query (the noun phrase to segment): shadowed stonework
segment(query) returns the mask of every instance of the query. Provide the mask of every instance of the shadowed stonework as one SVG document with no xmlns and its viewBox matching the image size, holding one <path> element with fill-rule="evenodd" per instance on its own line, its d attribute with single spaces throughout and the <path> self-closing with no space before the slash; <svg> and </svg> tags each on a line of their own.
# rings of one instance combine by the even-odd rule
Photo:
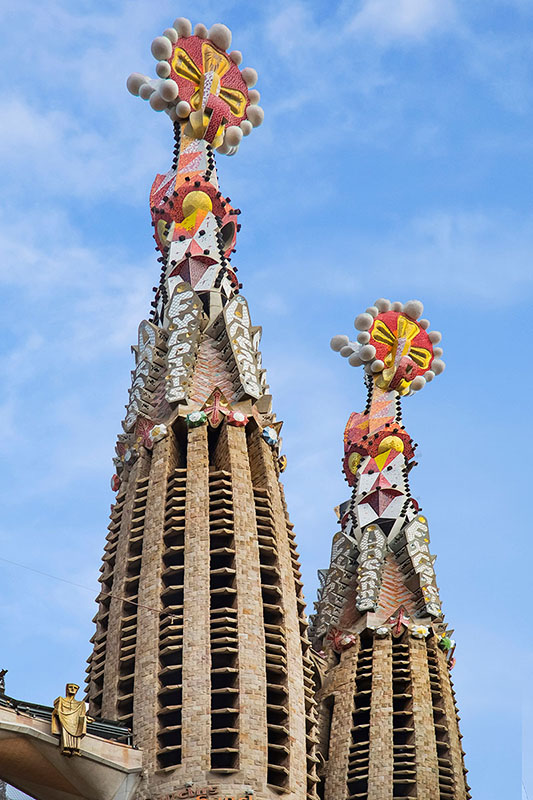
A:
<svg viewBox="0 0 533 800">
<path fill-rule="evenodd" d="M 423 798 L 427 800 L 466 800 L 469 796 L 450 674 L 453 667 L 455 644 L 444 620 L 429 545 L 429 526 L 410 490 L 408 476 L 414 465 L 415 445 L 401 422 L 401 397 L 414 394 L 444 370 L 439 332 L 428 332 L 429 322 L 420 318 L 424 308 L 419 301 L 391 303 L 383 297 L 356 318 L 357 342 L 351 342 L 347 336 L 335 336 L 330 345 L 354 366 L 364 366 L 368 398 L 364 413 L 352 413 L 346 427 L 344 469 L 353 497 L 339 508 L 340 531 L 334 536 L 330 568 L 319 572 L 321 586 L 312 625 L 312 641 L 326 663 L 317 697 L 319 704 L 320 797 L 326 800 L 392 800 L 396 798 Z"/>
<path fill-rule="evenodd" d="M 345 430 L 343 470 L 353 494 L 337 509 L 340 529 L 334 534 L 330 567 L 319 572 L 320 588 L 309 639 L 299 560 L 280 477 L 287 463 L 260 353 L 261 328 L 255 325 L 233 262 L 240 212 L 219 189 L 214 153 L 233 155 L 263 118 L 255 70 L 241 67 L 242 53 L 231 49 L 231 32 L 219 23 L 208 29 L 180 18 L 152 42 L 158 78 L 132 73 L 127 82 L 128 90 L 171 118 L 176 146 L 167 171 L 156 176 L 149 197 L 160 270 L 148 319 L 140 322 L 126 413 L 116 444 L 112 488 L 116 492 L 101 567 L 101 586 L 86 680 L 90 717 L 72 682 L 51 709 L 7 698 L 0 683 L 0 776 L 41 800 L 276 800 L 466 800 L 470 798 L 451 680 L 455 645 L 443 616 L 430 548 L 428 523 L 408 485 L 416 447 L 402 423 L 401 400 L 423 388 L 444 370 L 439 332 L 429 330 L 420 301 L 394 302 L 381 298 L 356 318 L 357 342 L 336 335 L 331 346 L 354 366 L 364 367 L 368 399 L 364 411 L 351 413 Z"/>
<path fill-rule="evenodd" d="M 156 177 L 150 199 L 161 272 L 149 320 L 141 322 L 129 404 L 116 450 L 114 485 L 116 493 L 102 569 L 102 590 L 88 675 L 90 714 L 116 719 L 133 729 L 134 742 L 143 751 L 144 774 L 138 797 L 179 796 L 187 788 L 216 786 L 216 796 L 315 798 L 314 713 L 312 669 L 298 558 L 279 478 L 282 469 L 280 423 L 275 418 L 259 350 L 260 328 L 254 326 L 231 260 L 238 231 L 238 210 L 219 192 L 214 151 L 232 154 L 262 117 L 254 70 L 238 68 L 242 57 L 235 51 L 227 54 L 232 34 L 221 24 L 208 31 L 180 19 L 151 45 L 160 78 L 152 81 L 135 73 L 128 81 L 128 88 L 171 116 L 177 145 L 169 172 Z"/>
</svg>

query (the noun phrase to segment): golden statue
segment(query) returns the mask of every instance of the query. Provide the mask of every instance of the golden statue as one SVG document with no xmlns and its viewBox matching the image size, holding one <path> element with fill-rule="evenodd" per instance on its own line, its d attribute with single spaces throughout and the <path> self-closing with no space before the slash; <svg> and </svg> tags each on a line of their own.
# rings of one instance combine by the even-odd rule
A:
<svg viewBox="0 0 533 800">
<path fill-rule="evenodd" d="M 61 753 L 67 756 L 80 755 L 80 743 L 82 738 L 86 733 L 87 721 L 86 706 L 84 701 L 79 701 L 74 698 L 80 686 L 69 682 L 66 686 L 66 697 L 58 697 L 54 702 L 54 708 L 52 713 L 51 728 L 53 734 L 61 734 Z"/>
</svg>

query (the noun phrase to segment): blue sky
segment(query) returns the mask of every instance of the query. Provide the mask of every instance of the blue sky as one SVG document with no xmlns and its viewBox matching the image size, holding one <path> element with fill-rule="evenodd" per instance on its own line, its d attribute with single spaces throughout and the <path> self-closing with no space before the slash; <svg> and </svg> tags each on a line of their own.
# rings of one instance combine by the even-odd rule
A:
<svg viewBox="0 0 533 800">
<path fill-rule="evenodd" d="M 328 349 L 332 334 L 353 334 L 353 318 L 379 297 L 422 300 L 433 328 L 442 330 L 446 373 L 404 404 L 405 425 L 419 445 L 411 486 L 428 516 L 441 598 L 457 642 L 457 666 L 453 672 L 474 798 L 493 800 L 520 796 L 521 703 L 531 658 L 526 596 L 529 537 L 526 515 L 525 404 L 530 392 L 533 108 L 532 5 L 528 0 L 406 0 L 213 2 L 7 1 L 0 2 L 0 39 L 2 51 L 0 132 L 2 332 L 1 450 L 4 464 L 0 556 L 91 588 L 82 590 L 0 561 L 0 666 L 8 667 L 7 688 L 11 695 L 49 704 L 69 680 L 83 679 L 109 505 L 113 447 L 127 397 L 137 325 L 146 315 L 159 271 L 151 235 L 147 194 L 155 174 L 168 169 L 172 148 L 170 121 L 127 93 L 124 80 L 132 70 L 155 75 L 149 43 L 180 14 L 209 25 L 219 20 L 229 25 L 246 64 L 257 68 L 266 122 L 246 140 L 235 158 L 218 157 L 222 189 L 244 211 L 235 259 L 255 323 L 264 326 L 262 350 L 289 461 L 284 483 L 302 557 L 307 601 L 314 601 L 317 568 L 328 566 L 335 505 L 349 496 L 341 474 L 342 434 L 349 413 L 364 407 L 362 375 Z M 526 731 L 524 785 L 533 799 L 532 733 Z"/>
</svg>

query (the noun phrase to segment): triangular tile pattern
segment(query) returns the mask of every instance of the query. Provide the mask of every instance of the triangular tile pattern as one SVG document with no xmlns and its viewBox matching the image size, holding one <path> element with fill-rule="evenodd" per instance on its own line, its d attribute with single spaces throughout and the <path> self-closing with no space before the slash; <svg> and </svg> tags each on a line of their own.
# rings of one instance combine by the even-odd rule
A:
<svg viewBox="0 0 533 800">
<path fill-rule="evenodd" d="M 182 277 L 184 281 L 188 282 L 191 286 L 195 287 L 201 279 L 209 266 L 198 259 L 193 257 L 191 257 L 184 260 L 182 265 L 179 270 L 178 274 Z M 199 254 L 203 254 L 196 241 L 190 240 L 189 249 L 193 256 Z"/>
<path fill-rule="evenodd" d="M 339 627 L 344 630 L 349 630 L 361 617 L 361 613 L 356 609 L 357 591 L 356 581 L 352 581 L 350 588 L 346 594 L 346 601 L 343 609 L 339 617 L 338 624 Z"/>
<path fill-rule="evenodd" d="M 404 607 L 408 615 L 413 616 L 415 612 L 415 604 L 412 593 L 404 584 L 404 577 L 393 554 L 387 554 L 383 569 L 380 593 L 379 595 L 378 606 L 376 613 L 384 618 L 388 618 L 400 606 Z"/>
<path fill-rule="evenodd" d="M 389 618 L 400 606 L 404 607 L 406 613 L 413 618 L 415 614 L 415 603 L 412 592 L 405 586 L 403 573 L 397 563 L 393 554 L 389 553 L 386 557 L 384 563 L 377 609 L 368 618 L 373 626 L 385 623 Z M 339 618 L 338 625 L 342 630 L 350 630 L 357 622 L 361 618 L 361 614 L 356 610 L 357 591 L 355 580 L 346 595 L 346 599 L 343 610 Z"/>
<path fill-rule="evenodd" d="M 184 135 L 179 159 L 178 170 L 178 174 L 182 175 L 200 171 L 206 168 L 206 162 L 205 143 L 201 140 L 191 139 Z"/>
<path fill-rule="evenodd" d="M 391 423 L 395 417 L 395 396 L 393 392 L 381 390 L 375 385 L 372 402 L 371 412 L 368 416 L 369 434 L 375 433 L 385 427 L 387 423 Z"/>
<path fill-rule="evenodd" d="M 216 387 L 220 388 L 230 404 L 238 400 L 232 378 L 227 364 L 221 356 L 213 339 L 207 337 L 199 345 L 198 355 L 191 387 L 190 400 L 204 404 Z"/>
<path fill-rule="evenodd" d="M 367 495 L 359 505 L 362 506 L 366 505 L 370 506 L 377 516 L 379 518 L 383 517 L 390 505 L 397 497 L 402 496 L 402 493 L 396 489 L 390 488 L 379 488 Z"/>
</svg>

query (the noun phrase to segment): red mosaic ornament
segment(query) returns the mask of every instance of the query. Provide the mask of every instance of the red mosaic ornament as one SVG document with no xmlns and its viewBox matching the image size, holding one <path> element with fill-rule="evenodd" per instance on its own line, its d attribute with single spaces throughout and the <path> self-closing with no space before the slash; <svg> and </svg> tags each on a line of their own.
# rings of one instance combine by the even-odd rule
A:
<svg viewBox="0 0 533 800">
<path fill-rule="evenodd" d="M 213 183 L 198 174 L 194 182 L 179 183 L 176 169 L 165 175 L 157 174 L 150 193 L 150 203 L 156 243 L 162 253 L 168 243 L 169 230 L 172 224 L 172 239 L 182 238 L 188 242 L 190 254 L 205 264 L 214 263 L 214 259 L 205 257 L 195 238 L 196 233 L 202 226 L 207 211 L 197 213 L 194 226 L 186 219 L 188 206 L 186 199 L 191 193 L 195 197 L 200 193 L 206 195 L 212 206 L 211 212 L 220 220 L 221 240 L 225 257 L 229 257 L 235 246 L 237 233 L 236 218 L 238 211 L 224 198 Z"/>
<path fill-rule="evenodd" d="M 389 358 L 399 352 L 404 354 L 395 368 L 395 374 L 389 388 L 394 389 L 403 379 L 411 382 L 418 375 L 422 376 L 428 370 L 433 359 L 433 346 L 428 334 L 417 321 L 402 312 L 392 311 L 386 311 L 377 315 L 370 329 L 370 343 L 376 350 L 375 358 L 383 361 L 387 366 Z"/>
<path fill-rule="evenodd" d="M 211 394 L 203 408 L 203 411 L 207 416 L 212 427 L 216 428 L 221 422 L 224 416 L 226 416 L 230 413 L 227 406 L 227 402 L 225 397 L 221 390 L 217 388 Z"/>
<path fill-rule="evenodd" d="M 329 632 L 326 638 L 331 645 L 333 650 L 339 653 L 351 647 L 357 642 L 357 635 L 344 632 L 336 628 L 332 628 Z"/>
<path fill-rule="evenodd" d="M 234 426 L 239 427 L 245 427 L 249 421 L 249 417 L 242 412 L 238 411 L 231 411 L 227 418 L 228 423 Z"/>
<path fill-rule="evenodd" d="M 154 38 L 151 49 L 154 58 L 159 62 L 156 69 L 159 79 L 151 79 L 139 73 L 130 74 L 127 83 L 128 91 L 147 100 L 155 111 L 165 111 L 173 121 L 182 124 L 188 137 L 205 141 L 221 152 L 231 155 L 237 151 L 243 136 L 247 135 L 263 121 L 264 113 L 258 104 L 260 97 L 258 92 L 251 89 L 257 81 L 257 72 L 249 67 L 239 69 L 242 57 L 238 51 L 226 52 L 231 43 L 231 33 L 227 27 L 217 23 L 208 30 L 202 25 L 196 26 L 193 36 L 190 21 L 181 18 L 176 20 L 174 29 L 167 29 L 162 36 Z M 192 161 L 196 154 L 189 152 Z"/>
<path fill-rule="evenodd" d="M 182 101 L 187 101 L 193 109 L 204 108 L 209 115 L 210 120 L 203 137 L 209 142 L 213 142 L 220 125 L 239 125 L 246 117 L 246 110 L 250 102 L 248 96 L 248 88 L 237 65 L 220 49 L 211 41 L 194 36 L 179 38 L 173 46 L 173 52 L 168 62 L 170 66 L 170 78 L 176 82 L 179 88 L 179 96 Z"/>
<path fill-rule="evenodd" d="M 142 417 L 139 417 L 135 426 L 135 430 L 137 441 L 148 449 L 152 449 L 153 445 L 153 441 L 151 437 L 151 432 L 154 425 L 152 421 Z"/>
<path fill-rule="evenodd" d="M 389 624 L 394 624 L 392 631 L 393 636 L 396 637 L 400 635 L 402 631 L 403 626 L 407 627 L 407 623 L 408 623 L 410 619 L 406 612 L 403 606 L 398 609 L 396 617 L 391 616 L 389 620 Z"/>
</svg>

